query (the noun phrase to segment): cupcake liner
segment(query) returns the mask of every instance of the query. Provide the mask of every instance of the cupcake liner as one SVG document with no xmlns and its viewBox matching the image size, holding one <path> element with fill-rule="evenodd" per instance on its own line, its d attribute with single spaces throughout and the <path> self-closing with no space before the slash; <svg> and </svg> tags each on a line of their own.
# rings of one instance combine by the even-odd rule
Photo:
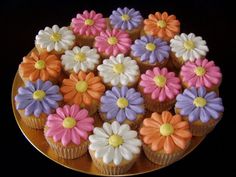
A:
<svg viewBox="0 0 236 177">
<path fill-rule="evenodd" d="M 181 66 L 184 64 L 184 60 L 181 58 L 177 58 L 175 55 L 175 53 L 171 52 L 170 55 L 171 60 L 173 65 L 174 65 L 176 69 L 180 70 Z"/>
</svg>

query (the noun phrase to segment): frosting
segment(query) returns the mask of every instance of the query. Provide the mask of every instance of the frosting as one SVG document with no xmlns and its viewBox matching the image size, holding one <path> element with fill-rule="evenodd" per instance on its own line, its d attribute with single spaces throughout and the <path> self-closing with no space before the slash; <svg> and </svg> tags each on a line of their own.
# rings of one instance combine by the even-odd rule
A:
<svg viewBox="0 0 236 177">
<path fill-rule="evenodd" d="M 121 8 L 117 8 L 117 10 L 113 10 L 112 13 L 113 14 L 109 16 L 110 22 L 114 28 L 116 28 L 124 30 L 131 30 L 136 28 L 141 24 L 143 19 L 139 11 L 137 11 L 133 8 L 129 9 L 126 7 L 122 9 Z"/>
<path fill-rule="evenodd" d="M 194 61 L 195 59 L 199 59 L 205 56 L 206 56 L 206 54 L 209 50 L 206 44 L 206 41 L 201 38 L 203 37 L 198 36 L 194 36 L 196 35 L 192 33 L 188 34 L 182 33 L 181 35 L 177 35 L 172 39 L 170 41 L 171 51 L 175 53 L 175 56 L 179 58 L 180 57 L 185 61 L 189 61 L 187 60 Z"/>
<path fill-rule="evenodd" d="M 220 84 L 222 77 L 222 75 L 219 67 L 215 65 L 214 61 L 209 61 L 206 59 L 198 59 L 193 62 L 190 62 L 190 61 L 184 64 L 181 68 L 180 75 L 182 79 L 182 81 L 187 83 L 189 87 L 193 86 L 198 88 L 202 86 L 207 87 L 205 88 L 210 88 L 214 86 L 218 86 Z"/>
<path fill-rule="evenodd" d="M 19 87 L 18 92 L 18 93 L 15 97 L 15 101 L 17 102 L 16 107 L 17 110 L 23 110 L 24 108 L 24 112 L 26 116 L 29 116 L 33 114 L 35 117 L 39 117 L 41 113 L 50 114 L 52 110 L 57 108 L 58 106 L 58 102 L 62 100 L 63 99 L 59 91 L 59 87 L 57 85 L 53 85 L 50 81 L 43 82 L 42 80 L 38 80 L 34 83 L 29 81 L 27 82 L 25 87 Z"/>
<path fill-rule="evenodd" d="M 144 93 L 146 93 L 151 94 L 151 98 L 153 99 L 157 99 L 158 101 L 162 102 L 168 99 L 174 99 L 178 93 L 179 93 L 181 88 L 180 81 L 178 77 L 176 77 L 174 72 L 168 72 L 167 68 L 163 68 L 161 69 L 157 67 L 156 67 L 152 70 L 147 70 L 146 73 L 141 75 L 141 80 L 139 84 L 143 89 Z"/>
<path fill-rule="evenodd" d="M 54 50 L 58 52 L 69 49 L 70 48 L 74 45 L 75 37 L 72 31 L 66 27 L 59 28 L 58 25 L 53 25 L 53 27 L 51 28 L 47 27 L 46 26 L 44 30 L 40 30 L 37 36 L 36 37 L 35 44 L 40 46 L 41 48 L 45 49 L 49 52 L 53 51 Z"/>
<path fill-rule="evenodd" d="M 145 33 L 153 36 L 161 38 L 167 41 L 168 41 L 172 38 L 177 34 L 179 33 L 180 29 L 180 23 L 176 18 L 174 15 L 168 15 L 168 13 L 167 12 L 163 12 L 162 14 L 159 12 L 154 13 L 156 14 L 150 14 L 147 19 L 144 20 L 144 29 Z"/>
<path fill-rule="evenodd" d="M 99 65 L 97 68 L 99 72 L 99 74 L 102 78 L 104 83 L 108 83 L 112 85 L 113 86 L 119 86 L 117 85 L 127 86 L 128 84 L 136 82 L 137 78 L 139 75 L 139 68 L 135 60 L 133 60 L 129 57 L 124 57 L 123 53 L 116 56 L 117 57 L 112 56 L 108 59 L 103 60 L 103 64 Z"/>
<path fill-rule="evenodd" d="M 88 116 L 88 111 L 85 109 L 80 109 L 79 105 L 75 105 L 69 106 L 70 105 L 65 105 L 65 106 L 57 108 L 55 114 L 50 114 L 47 119 L 46 125 L 47 129 L 45 132 L 45 136 L 48 137 L 52 137 L 55 142 L 61 142 L 63 146 L 67 146 L 71 142 L 77 145 L 81 145 L 81 138 L 85 140 L 89 139 L 88 138 L 88 132 L 90 132 L 93 130 L 94 126 L 93 127 L 94 120 L 93 118 Z"/>
<path fill-rule="evenodd" d="M 99 63 L 99 56 L 96 49 L 90 49 L 90 47 L 86 46 L 81 47 L 81 48 L 76 46 L 71 50 L 66 50 L 64 56 L 63 54 L 61 58 L 62 62 L 62 66 L 63 64 L 66 71 L 72 71 L 76 73 L 80 72 L 78 71 L 82 71 L 86 72 L 89 70 L 94 70 L 96 65 Z"/>
<path fill-rule="evenodd" d="M 139 154 L 140 152 L 141 141 L 137 138 L 137 132 L 133 130 L 130 130 L 130 129 L 129 125 L 125 124 L 120 125 L 117 121 L 115 121 L 111 124 L 105 122 L 101 128 L 97 127 L 94 128 L 93 132 L 94 134 L 89 136 L 89 140 L 91 144 L 89 145 L 89 149 L 93 151 L 95 151 L 95 158 L 102 158 L 102 161 L 106 164 L 112 163 L 113 162 L 116 166 L 122 163 L 122 159 L 130 161 L 133 158 L 134 154 Z"/>
<path fill-rule="evenodd" d="M 222 98 L 218 97 L 216 93 L 212 91 L 207 93 L 205 87 L 196 88 L 194 87 L 190 87 L 192 88 L 185 89 L 183 93 L 178 95 L 176 99 L 177 101 L 175 107 L 175 108 L 180 109 L 180 114 L 187 117 L 190 122 L 193 122 L 199 120 L 204 123 L 208 122 L 211 119 L 216 119 L 220 118 L 220 114 L 224 111 L 224 108 L 222 102 Z"/>
<path fill-rule="evenodd" d="M 45 52 L 45 53 L 38 54 L 35 52 L 31 52 L 30 56 L 27 56 L 23 58 L 23 62 L 19 65 L 19 70 L 23 78 L 27 78 L 26 79 L 31 81 L 35 81 L 38 79 L 40 79 L 44 81 L 51 79 L 55 79 L 60 75 L 61 71 L 61 63 L 59 59 L 58 59 L 56 55 L 52 55 Z"/>
<path fill-rule="evenodd" d="M 86 10 L 82 13 L 84 14 L 77 14 L 76 18 L 73 18 L 72 21 L 71 25 L 74 33 L 76 34 L 89 36 L 91 35 L 95 36 L 97 35 L 106 28 L 106 21 L 105 19 L 101 13 L 97 13 L 93 10 L 89 12 L 89 11 Z"/>
<path fill-rule="evenodd" d="M 132 55 L 136 57 L 140 57 L 140 60 L 143 62 L 149 62 L 150 64 L 154 64 L 157 62 L 161 63 L 162 62 L 167 58 L 169 57 L 169 53 L 170 49 L 169 45 L 164 41 L 159 38 L 155 38 L 151 36 L 143 36 L 139 39 L 136 39 L 134 44 L 131 47 L 132 50 L 131 51 Z"/>
<path fill-rule="evenodd" d="M 192 136 L 192 135 L 189 129 L 189 125 L 187 121 L 183 121 L 181 116 L 180 115 L 176 115 L 172 116 L 171 112 L 165 111 L 160 114 L 156 113 L 152 113 L 151 117 L 149 118 L 144 119 L 142 127 L 140 129 L 140 133 L 142 137 L 143 142 L 149 145 L 150 145 L 152 151 L 160 151 L 164 150 L 164 153 L 169 154 L 173 153 L 180 148 L 180 149 L 184 150 L 187 146 Z"/>
<path fill-rule="evenodd" d="M 98 50 L 98 51 L 106 54 L 107 55 L 112 56 L 110 55 L 116 56 L 120 53 L 126 54 L 130 51 L 131 41 L 131 40 L 127 32 L 120 30 L 116 29 L 112 29 L 112 30 L 107 29 L 106 31 L 102 31 L 99 36 L 98 35 L 95 39 L 95 46 Z"/>
<path fill-rule="evenodd" d="M 144 114 L 144 101 L 139 92 L 136 92 L 134 88 L 129 89 L 125 86 L 124 86 L 120 88 L 116 87 L 112 87 L 112 89 L 106 91 L 104 96 L 101 97 L 100 112 L 105 113 L 108 120 L 112 119 L 116 119 L 117 121 L 121 123 L 125 121 L 127 119 L 131 121 L 135 121 L 137 117 L 138 114 Z"/>
<path fill-rule="evenodd" d="M 102 84 L 101 79 L 99 76 L 95 76 L 94 73 L 90 72 L 87 74 L 81 71 L 77 74 L 73 73 L 74 74 L 70 74 L 69 79 L 64 79 L 62 85 L 60 89 L 63 94 L 65 102 L 71 105 L 72 104 L 77 104 L 81 106 L 85 105 L 89 106 L 90 105 L 95 101 L 99 101 L 105 90 L 105 86 Z"/>
</svg>

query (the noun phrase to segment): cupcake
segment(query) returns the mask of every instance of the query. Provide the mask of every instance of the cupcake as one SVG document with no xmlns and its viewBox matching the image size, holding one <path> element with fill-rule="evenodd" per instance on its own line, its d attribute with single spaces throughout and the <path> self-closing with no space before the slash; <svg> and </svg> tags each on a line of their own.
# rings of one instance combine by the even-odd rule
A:
<svg viewBox="0 0 236 177">
<path fill-rule="evenodd" d="M 217 93 L 222 80 L 222 75 L 219 67 L 215 65 L 214 61 L 209 61 L 206 59 L 198 59 L 193 62 L 190 62 L 190 61 L 186 63 L 181 67 L 180 76 L 181 81 L 184 88 L 194 87 L 198 88 L 202 86 L 207 87 L 205 88 L 209 91 L 217 91 Z"/>
<path fill-rule="evenodd" d="M 165 110 L 169 110 L 174 106 L 176 99 L 176 97 L 181 90 L 180 78 L 176 77 L 174 72 L 170 72 L 165 68 L 159 69 L 161 68 L 156 67 L 152 70 L 147 70 L 146 73 L 141 75 L 141 80 L 139 84 L 139 90 L 143 97 L 145 102 L 145 106 L 149 111 L 156 112 L 161 112 Z"/>
<path fill-rule="evenodd" d="M 116 56 L 121 53 L 125 55 L 128 55 L 130 51 L 131 42 L 132 42 L 130 37 L 128 33 L 124 31 L 116 29 L 111 29 L 113 30 L 107 29 L 106 31 L 102 31 L 99 36 L 96 37 L 94 46 L 95 46 L 103 59 L 108 58 L 111 56 Z"/>
<path fill-rule="evenodd" d="M 64 79 L 62 83 L 62 85 L 60 89 L 63 95 L 65 103 L 71 105 L 76 104 L 83 108 L 86 108 L 89 112 L 90 115 L 93 115 L 97 111 L 100 100 L 100 97 L 104 94 L 105 88 L 99 76 L 95 76 L 94 73 L 90 72 L 86 74 L 82 71 L 81 71 L 77 74 L 74 73 L 69 76 L 69 79 Z"/>
<path fill-rule="evenodd" d="M 99 75 L 101 76 L 103 81 L 106 85 L 108 87 L 116 86 L 120 87 L 123 86 L 134 87 L 137 83 L 139 79 L 140 75 L 139 67 L 138 66 L 135 60 L 133 60 L 129 57 L 124 57 L 123 53 L 116 56 L 117 57 L 112 56 L 108 59 L 103 60 L 103 64 L 99 65 L 97 68 L 98 72 L 99 70 Z"/>
<path fill-rule="evenodd" d="M 141 30 L 143 26 L 143 17 L 142 17 L 140 12 L 135 10 L 134 8 L 129 9 L 129 8 L 126 7 L 122 9 L 121 8 L 117 8 L 117 10 L 113 10 L 112 13 L 109 18 L 110 22 L 110 25 L 114 28 L 122 30 L 125 30 L 129 35 L 133 41 L 138 38 L 139 38 Z"/>
<path fill-rule="evenodd" d="M 44 30 L 40 30 L 35 40 L 35 45 L 39 53 L 48 52 L 52 53 L 53 54 L 57 54 L 59 55 L 65 52 L 65 50 L 71 49 L 75 44 L 75 37 L 72 31 L 66 27 L 59 28 L 58 25 L 53 25 L 53 27 L 51 28 L 47 27 L 46 26 Z"/>
<path fill-rule="evenodd" d="M 66 159 L 74 159 L 79 157 L 83 155 L 87 152 L 89 140 L 88 139 L 89 134 L 92 132 L 93 128 L 94 119 L 88 116 L 88 111 L 85 109 L 80 109 L 79 105 L 74 105 L 70 106 L 66 104 L 65 106 L 57 108 L 55 114 L 50 114 L 46 123 L 44 130 L 44 134 L 47 141 L 50 146 L 55 153 L 60 157 Z"/>
<path fill-rule="evenodd" d="M 142 73 L 149 69 L 153 69 L 155 67 L 163 67 L 166 65 L 169 58 L 170 47 L 169 46 L 166 42 L 159 38 L 155 38 L 152 36 L 143 36 L 139 39 L 135 40 L 135 42 L 131 47 L 131 52 L 132 58 L 134 58 L 137 62 L 139 66 Z"/>
<path fill-rule="evenodd" d="M 170 41 L 176 34 L 179 34 L 180 30 L 180 23 L 176 18 L 174 15 L 168 15 L 168 13 L 167 12 L 163 12 L 162 14 L 159 12 L 154 13 L 156 14 L 150 14 L 147 19 L 144 20 L 144 33 L 147 35 L 151 35 L 162 39 L 166 41 Z"/>
<path fill-rule="evenodd" d="M 181 116 L 177 114 L 173 116 L 169 111 L 165 111 L 160 114 L 153 112 L 150 118 L 145 118 L 139 132 L 143 143 L 143 149 L 146 156 L 150 161 L 156 164 L 163 165 L 168 165 L 180 159 L 183 155 L 190 144 L 191 139 L 192 135 L 190 131 L 188 122 L 183 120 Z"/>
<path fill-rule="evenodd" d="M 125 124 L 120 125 L 116 120 L 111 124 L 105 122 L 101 128 L 95 127 L 93 131 L 93 135 L 89 136 L 90 145 L 89 146 L 89 152 L 94 164 L 103 174 L 112 175 L 117 175 L 126 173 L 133 165 L 137 160 L 139 156 L 140 152 L 141 141 L 137 137 L 137 132 L 130 129 L 129 125 Z"/>
<path fill-rule="evenodd" d="M 47 116 L 51 113 L 59 106 L 60 102 L 63 98 L 59 91 L 59 87 L 57 85 L 53 85 L 50 81 L 43 82 L 42 80 L 37 80 L 35 83 L 28 81 L 24 87 L 19 87 L 18 90 L 18 94 L 15 96 L 16 108 L 21 116 L 21 120 L 28 126 L 35 129 L 43 129 L 44 126 L 47 119 Z"/>
<path fill-rule="evenodd" d="M 175 111 L 183 116 L 185 120 L 189 121 L 190 123 L 190 128 L 194 136 L 203 136 L 210 132 L 214 128 L 221 118 L 223 114 L 224 108 L 222 103 L 222 99 L 219 97 L 217 95 L 214 91 L 209 92 L 208 93 L 204 87 L 197 88 L 191 87 L 192 88 L 185 89 L 183 93 L 178 95 L 177 97 L 177 101 L 175 105 Z"/>
<path fill-rule="evenodd" d="M 171 53 L 171 57 L 172 61 L 176 68 L 180 69 L 180 68 L 185 62 L 189 61 L 193 61 L 196 59 L 204 58 L 209 50 L 206 44 L 206 41 L 201 38 L 203 37 L 198 36 L 194 36 L 196 35 L 192 33 L 188 34 L 183 33 L 179 35 L 177 35 L 172 39 L 170 41 Z"/>
<path fill-rule="evenodd" d="M 106 91 L 104 96 L 101 97 L 100 112 L 100 117 L 104 120 L 102 121 L 107 121 L 112 122 L 116 120 L 120 123 L 124 123 L 130 125 L 132 129 L 133 128 L 137 128 L 137 127 L 141 122 L 145 112 L 144 109 L 144 101 L 140 93 L 138 92 L 133 88 L 128 89 L 128 87 L 124 86 L 120 88 L 116 87 L 112 87 L 112 89 Z"/>
<path fill-rule="evenodd" d="M 93 10 L 89 12 L 90 11 L 85 10 L 83 13 L 83 14 L 78 13 L 76 16 L 76 18 L 73 18 L 71 23 L 71 27 L 73 31 L 76 36 L 76 44 L 80 46 L 88 46 L 93 47 L 95 37 L 99 35 L 101 31 L 105 30 L 107 26 L 106 21 L 106 20 L 101 13 L 97 13 Z"/>
</svg>

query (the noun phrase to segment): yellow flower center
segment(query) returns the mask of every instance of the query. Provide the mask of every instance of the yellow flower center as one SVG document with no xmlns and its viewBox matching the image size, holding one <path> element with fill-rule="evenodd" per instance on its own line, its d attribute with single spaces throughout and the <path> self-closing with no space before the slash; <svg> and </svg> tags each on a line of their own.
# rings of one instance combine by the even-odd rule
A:
<svg viewBox="0 0 236 177">
<path fill-rule="evenodd" d="M 74 60 L 82 62 L 85 61 L 86 57 L 86 55 L 84 53 L 80 52 L 78 53 L 74 56 Z"/>
<path fill-rule="evenodd" d="M 76 84 L 76 89 L 77 91 L 82 93 L 86 91 L 88 87 L 88 85 L 86 81 L 78 81 Z"/>
<path fill-rule="evenodd" d="M 146 49 L 150 51 L 154 51 L 156 47 L 156 45 L 152 43 L 147 43 L 145 47 L 146 47 Z"/>
<path fill-rule="evenodd" d="M 113 135 L 109 137 L 109 145 L 114 146 L 112 147 L 117 147 L 121 145 L 122 143 L 123 145 L 123 140 L 121 136 L 117 135 Z"/>
<path fill-rule="evenodd" d="M 46 93 L 42 90 L 36 90 L 33 94 L 33 99 L 36 100 L 41 100 L 45 97 Z"/>
<path fill-rule="evenodd" d="M 193 104 L 197 107 L 204 107 L 207 103 L 206 99 L 205 99 L 201 97 L 196 97 L 193 102 Z"/>
<path fill-rule="evenodd" d="M 173 134 L 174 130 L 173 126 L 169 123 L 166 123 L 160 126 L 160 132 L 162 136 L 168 136 L 172 134 Z"/>
<path fill-rule="evenodd" d="M 94 24 L 94 20 L 90 19 L 86 19 L 84 23 L 86 24 L 84 25 L 92 26 Z"/>
<path fill-rule="evenodd" d="M 40 70 L 45 68 L 45 62 L 43 60 L 39 60 L 35 63 L 34 67 L 35 65 L 35 68 Z"/>
<path fill-rule="evenodd" d="M 191 49 L 195 48 L 195 45 L 193 41 L 189 40 L 188 40 L 184 42 L 184 48 L 188 50 L 193 50 Z"/>
<path fill-rule="evenodd" d="M 109 37 L 107 41 L 110 45 L 116 45 L 118 41 L 116 37 Z"/>
<path fill-rule="evenodd" d="M 53 42 L 57 42 L 61 40 L 61 34 L 60 34 L 56 32 L 57 33 L 53 33 L 50 38 Z"/>
<path fill-rule="evenodd" d="M 122 20 L 124 21 L 128 21 L 130 19 L 129 15 L 125 14 L 124 13 L 121 17 Z"/>
<path fill-rule="evenodd" d="M 120 63 L 113 66 L 113 71 L 118 74 L 119 74 L 123 73 L 125 68 L 123 64 Z"/>
<path fill-rule="evenodd" d="M 196 67 L 194 71 L 197 76 L 203 76 L 206 72 L 205 68 L 201 67 Z"/>
<path fill-rule="evenodd" d="M 164 87 L 166 83 L 166 77 L 165 77 L 161 75 L 157 75 L 159 76 L 155 76 L 153 80 L 154 80 L 155 84 L 159 87 Z"/>
<path fill-rule="evenodd" d="M 76 120 L 72 117 L 66 117 L 63 121 L 63 127 L 66 128 L 72 128 L 76 126 Z"/>
<path fill-rule="evenodd" d="M 122 109 L 128 106 L 128 100 L 125 98 L 119 98 L 117 101 L 117 106 Z"/>
<path fill-rule="evenodd" d="M 164 20 L 159 20 L 157 23 L 157 25 L 161 28 L 165 28 L 167 24 L 166 23 Z"/>
</svg>

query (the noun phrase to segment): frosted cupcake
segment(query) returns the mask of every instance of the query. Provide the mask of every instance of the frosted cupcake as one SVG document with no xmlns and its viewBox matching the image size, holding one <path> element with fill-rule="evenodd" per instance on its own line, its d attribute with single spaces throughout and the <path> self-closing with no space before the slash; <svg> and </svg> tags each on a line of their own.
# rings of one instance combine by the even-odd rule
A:
<svg viewBox="0 0 236 177">
<path fill-rule="evenodd" d="M 137 160 L 139 156 L 140 152 L 141 141 L 137 137 L 137 132 L 129 129 L 131 128 L 126 124 L 120 125 L 116 120 L 111 124 L 105 122 L 101 128 L 95 127 L 93 131 L 94 134 L 89 136 L 90 145 L 89 146 L 89 152 L 94 164 L 103 174 L 112 175 L 117 175 L 126 173 L 133 165 Z"/>
<path fill-rule="evenodd" d="M 172 116 L 171 112 L 165 111 L 161 113 L 163 114 L 152 113 L 151 117 L 144 119 L 143 123 L 139 131 L 143 142 L 143 149 L 146 156 L 149 160 L 156 164 L 163 165 L 167 165 L 172 163 L 180 159 L 190 144 L 191 139 L 192 135 L 189 129 L 189 125 L 187 121 L 182 120 L 182 118 L 179 114 Z"/>
<path fill-rule="evenodd" d="M 185 117 L 184 118 L 184 119 L 189 121 L 191 130 L 194 136 L 203 136 L 210 132 L 214 128 L 221 118 L 223 114 L 224 108 L 222 102 L 222 98 L 218 97 L 216 93 L 212 91 L 207 93 L 205 87 L 201 87 L 197 89 L 193 87 L 190 88 L 186 89 L 185 89 L 183 93 L 178 95 L 177 97 L 177 101 L 175 107 L 175 111 Z"/>
<path fill-rule="evenodd" d="M 88 139 L 89 134 L 92 132 L 93 128 L 94 119 L 88 116 L 88 111 L 85 109 L 80 109 L 79 105 L 74 105 L 70 106 L 66 104 L 65 106 L 57 108 L 55 114 L 50 114 L 46 123 L 44 131 L 45 138 L 52 149 L 59 157 L 66 159 L 74 159 L 79 157 L 83 155 L 87 152 L 89 140 Z"/>
<path fill-rule="evenodd" d="M 165 110 L 169 110 L 174 106 L 176 99 L 175 99 L 181 90 L 180 78 L 176 77 L 174 72 L 170 72 L 165 68 L 159 69 L 161 68 L 156 67 L 152 70 L 147 70 L 146 73 L 141 75 L 141 80 L 139 84 L 139 90 L 143 97 L 145 101 L 145 107 L 150 111 L 157 112 L 161 112 Z"/>
<path fill-rule="evenodd" d="M 21 120 L 28 126 L 32 128 L 38 129 L 42 129 L 44 126 L 47 119 L 47 116 L 51 113 L 58 107 L 60 102 L 63 98 L 59 91 L 59 87 L 57 85 L 53 85 L 50 81 L 43 82 L 42 80 L 37 80 L 35 83 L 28 81 L 24 87 L 19 87 L 18 92 L 19 93 L 15 96 L 16 108 L 21 116 Z"/>
</svg>

